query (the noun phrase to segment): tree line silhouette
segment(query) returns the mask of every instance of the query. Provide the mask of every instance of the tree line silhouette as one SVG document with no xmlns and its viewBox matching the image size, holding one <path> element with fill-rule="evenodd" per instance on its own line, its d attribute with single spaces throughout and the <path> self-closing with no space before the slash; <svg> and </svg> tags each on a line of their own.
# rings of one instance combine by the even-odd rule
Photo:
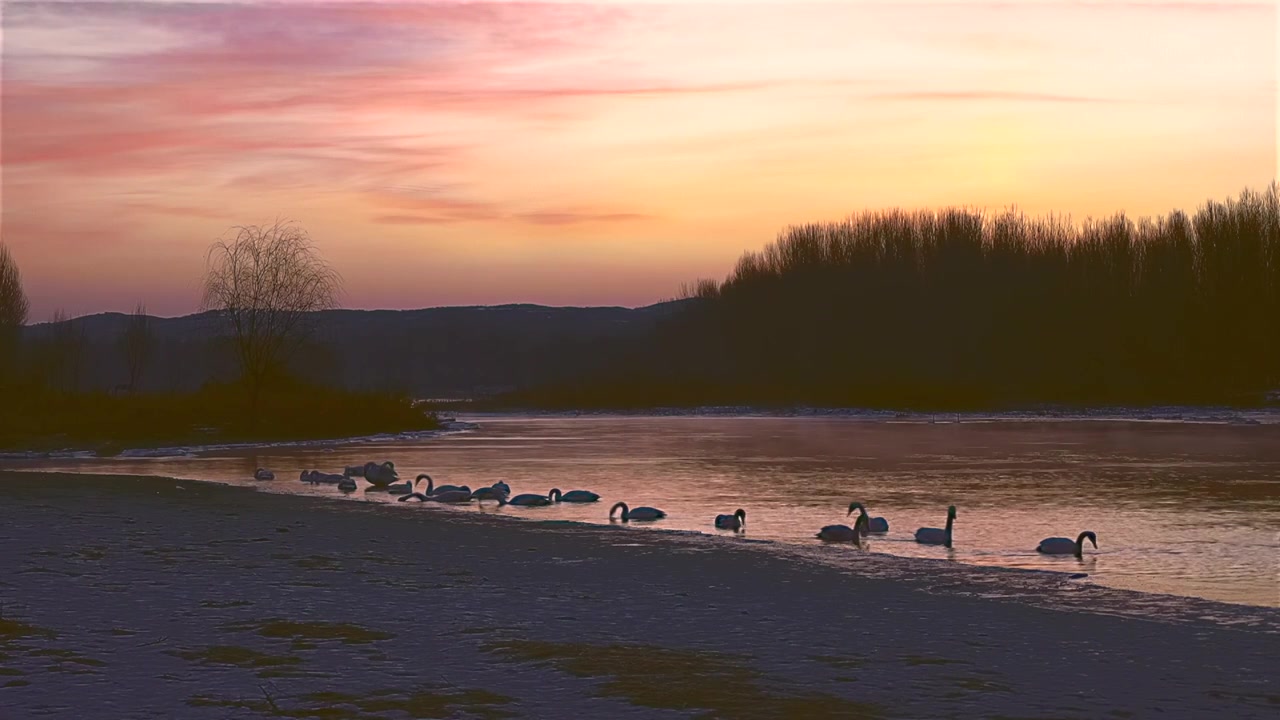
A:
<svg viewBox="0 0 1280 720">
<path fill-rule="evenodd" d="M 1246 190 L 1233 199 L 1206 202 L 1194 215 L 1181 212 L 1135 222 L 1123 215 L 1076 224 L 1057 216 L 1033 218 L 1013 212 L 992 214 L 966 209 L 862 212 L 844 221 L 791 226 L 762 251 L 745 253 L 725 281 L 699 280 L 682 291 L 689 303 L 628 351 L 629 360 L 587 378 L 512 395 L 505 402 L 565 407 L 724 404 L 805 405 L 948 409 L 1056 404 L 1252 403 L 1280 385 L 1280 192 L 1275 182 L 1262 192 Z"/>
</svg>

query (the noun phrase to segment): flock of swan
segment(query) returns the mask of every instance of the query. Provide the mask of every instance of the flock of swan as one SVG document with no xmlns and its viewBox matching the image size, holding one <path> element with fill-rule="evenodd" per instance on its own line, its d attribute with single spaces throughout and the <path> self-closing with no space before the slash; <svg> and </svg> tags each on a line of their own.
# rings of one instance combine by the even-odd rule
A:
<svg viewBox="0 0 1280 720">
<path fill-rule="evenodd" d="M 315 470 L 302 471 L 300 480 L 314 485 L 334 483 L 340 491 L 353 492 L 358 488 L 355 478 L 364 478 L 369 484 L 368 490 L 379 490 L 402 494 L 397 500 L 459 504 L 492 500 L 502 505 L 541 507 L 563 502 L 574 503 L 592 503 L 600 501 L 600 495 L 585 489 L 566 492 L 554 487 L 546 495 L 527 493 L 511 496 L 511 487 L 503 481 L 473 490 L 467 485 L 436 485 L 429 474 L 419 474 L 414 481 L 401 481 L 393 462 L 380 463 L 369 462 L 362 466 L 347 467 L 342 474 L 330 474 Z M 849 542 L 861 547 L 864 539 L 873 534 L 886 534 L 890 525 L 884 517 L 871 517 L 861 502 L 851 502 L 846 516 L 859 512 L 852 528 L 842 524 L 824 526 L 816 535 L 818 539 L 829 542 Z M 1084 543 L 1087 539 L 1097 549 L 1096 533 L 1084 530 L 1074 541 L 1064 537 L 1044 538 L 1035 549 L 1041 554 L 1083 556 Z M 945 528 L 922 527 L 916 530 L 914 537 L 918 544 L 952 547 L 952 529 L 957 516 L 956 506 L 948 506 Z M 622 522 L 659 520 L 668 516 L 664 511 L 651 507 L 630 507 L 624 502 L 618 502 L 609 510 L 610 521 L 618 514 Z M 717 515 L 713 522 L 715 529 L 742 531 L 746 523 L 746 510 L 738 509 L 734 513 Z M 259 467 L 253 476 L 260 481 L 274 480 L 275 474 Z M 426 489 L 418 490 L 424 480 Z"/>
</svg>

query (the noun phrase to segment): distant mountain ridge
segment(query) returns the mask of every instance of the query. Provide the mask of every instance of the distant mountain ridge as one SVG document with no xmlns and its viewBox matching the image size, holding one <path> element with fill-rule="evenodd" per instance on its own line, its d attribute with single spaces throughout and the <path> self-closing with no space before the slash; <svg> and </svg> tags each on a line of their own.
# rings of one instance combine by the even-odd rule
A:
<svg viewBox="0 0 1280 720">
<path fill-rule="evenodd" d="M 674 300 L 637 308 L 613 307 L 563 307 L 523 304 L 484 306 L 450 306 L 412 310 L 332 310 L 314 314 L 312 339 L 295 364 L 304 377 L 353 389 L 405 391 L 419 397 L 477 397 L 563 380 L 601 367 L 643 339 L 658 321 L 674 312 L 684 301 Z M 150 318 L 155 343 L 151 362 L 143 376 L 141 390 L 187 392 L 209 381 L 230 381 L 237 374 L 227 326 L 210 312 L 172 318 Z M 131 317 L 121 313 L 104 313 L 74 318 L 85 341 L 79 376 L 79 388 L 109 390 L 126 382 L 125 355 L 120 341 Z M 34 349 L 54 332 L 55 324 L 44 323 L 25 327 L 24 337 Z"/>
</svg>

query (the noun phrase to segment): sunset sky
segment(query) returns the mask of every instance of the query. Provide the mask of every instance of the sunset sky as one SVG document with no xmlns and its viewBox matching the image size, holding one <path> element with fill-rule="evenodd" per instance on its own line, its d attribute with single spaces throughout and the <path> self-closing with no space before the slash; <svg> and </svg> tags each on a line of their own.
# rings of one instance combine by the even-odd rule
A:
<svg viewBox="0 0 1280 720">
<path fill-rule="evenodd" d="M 509 302 L 640 305 L 672 297 L 683 280 L 726 274 L 742 251 L 762 247 L 789 223 L 839 219 L 862 209 L 963 205 L 1085 215 L 1161 213 L 1267 185 L 1277 173 L 1277 17 L 1274 3 L 962 2 L 683 3 L 317 2 L 109 2 L 4 2 L 2 95 L 3 238 L 21 265 L 37 322 L 61 306 L 73 314 L 129 309 L 139 300 L 163 316 L 194 311 L 206 247 L 232 225 L 296 219 L 345 279 L 346 306 L 396 308 Z"/>
</svg>

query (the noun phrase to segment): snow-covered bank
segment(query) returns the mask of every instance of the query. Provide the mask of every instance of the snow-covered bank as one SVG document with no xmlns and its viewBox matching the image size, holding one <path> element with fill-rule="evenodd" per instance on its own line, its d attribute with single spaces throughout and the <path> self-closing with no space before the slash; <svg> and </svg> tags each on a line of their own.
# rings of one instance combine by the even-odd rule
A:
<svg viewBox="0 0 1280 720">
<path fill-rule="evenodd" d="M 1271 680 L 1277 624 L 1275 610 L 1192 602 L 1182 614 L 1157 595 L 1146 618 L 1127 615 L 1140 593 L 1110 591 L 1047 574 L 991 572 L 880 557 L 841 547 L 823 548 L 814 562 L 734 539 L 575 524 L 501 519 L 417 506 L 344 503 L 267 494 L 205 483 L 124 477 L 0 476 L 0 541 L 15 551 L 0 555 L 5 611 L 3 703 L 20 717 L 37 712 L 83 718 L 279 716 L 356 717 L 356 710 L 443 707 L 417 716 L 674 718 L 690 716 L 749 718 L 1030 717 L 1270 718 L 1277 698 Z"/>
</svg>

